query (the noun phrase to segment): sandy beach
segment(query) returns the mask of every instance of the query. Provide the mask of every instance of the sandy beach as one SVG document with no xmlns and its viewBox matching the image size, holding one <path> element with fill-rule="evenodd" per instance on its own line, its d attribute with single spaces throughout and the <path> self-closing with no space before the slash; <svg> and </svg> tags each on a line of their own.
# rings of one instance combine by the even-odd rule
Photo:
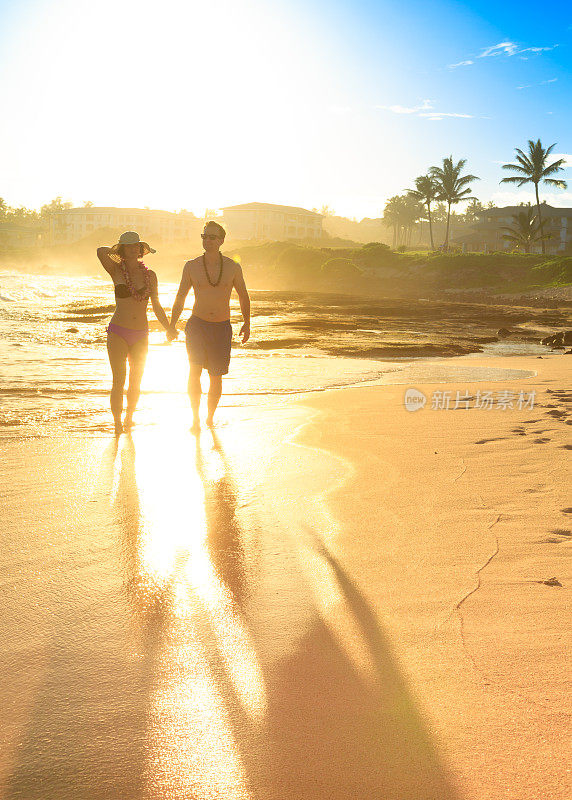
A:
<svg viewBox="0 0 572 800">
<path fill-rule="evenodd" d="M 412 384 L 429 398 L 424 408 L 413 412 L 404 407 L 404 385 L 366 386 L 309 394 L 271 404 L 223 408 L 218 433 L 191 437 L 182 418 L 171 417 L 155 428 L 141 427 L 117 443 L 110 436 L 79 433 L 5 441 L 1 470 L 6 512 L 0 559 L 2 591 L 0 797 L 50 800 L 116 798 L 299 800 L 500 800 L 563 800 L 569 796 L 569 771 L 565 757 L 570 721 L 564 653 L 569 635 L 570 546 L 572 515 L 570 491 L 570 357 L 559 353 L 537 357 L 471 358 L 471 366 L 530 370 L 535 376 L 492 383 Z M 535 392 L 533 408 L 475 408 L 474 397 L 484 389 Z M 431 408 L 433 392 L 451 391 L 451 408 Z M 470 395 L 469 407 L 453 408 L 457 390 Z"/>
</svg>

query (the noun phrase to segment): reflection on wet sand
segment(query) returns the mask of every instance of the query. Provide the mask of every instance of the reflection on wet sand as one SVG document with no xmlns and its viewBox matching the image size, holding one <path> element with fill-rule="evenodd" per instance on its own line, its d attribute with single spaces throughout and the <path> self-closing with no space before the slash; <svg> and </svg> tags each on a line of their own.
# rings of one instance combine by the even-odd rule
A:
<svg viewBox="0 0 572 800">
<path fill-rule="evenodd" d="M 24 740 L 17 752 L 16 762 L 4 797 L 31 800 L 106 800 L 111 797 L 142 798 L 145 792 L 146 746 L 149 698 L 155 673 L 155 658 L 160 647 L 159 620 L 143 617 L 144 656 L 141 660 L 133 650 L 123 609 L 117 607 L 114 590 L 105 579 L 110 553 L 106 550 L 107 522 L 113 517 L 126 553 L 133 554 L 134 561 L 125 565 L 127 577 L 136 574 L 136 556 L 138 532 L 138 498 L 131 467 L 132 456 L 128 441 L 121 453 L 121 467 L 118 466 L 118 447 L 115 441 L 104 451 L 99 476 L 101 514 L 76 523 L 66 538 L 67 551 L 59 553 L 61 568 L 52 574 L 52 617 L 54 621 L 43 682 L 30 715 Z M 109 502 L 115 491 L 115 502 Z"/>
<path fill-rule="evenodd" d="M 318 532 L 312 504 L 306 514 L 300 492 L 296 494 L 296 513 L 278 497 L 272 511 L 265 498 L 276 494 L 277 476 L 253 492 L 253 471 L 239 468 L 251 458 L 256 441 L 208 433 L 197 439 L 143 434 L 110 445 L 103 456 L 99 477 L 100 495 L 97 518 L 108 550 L 84 577 L 88 585 L 103 581 L 107 588 L 95 604 L 80 592 L 60 614 L 53 636 L 51 660 L 6 797 L 69 800 L 118 797 L 127 800 L 213 800 L 349 800 L 453 800 L 457 797 L 372 608 L 337 557 L 320 519 Z M 89 541 L 95 532 L 77 529 L 76 541 Z"/>
<path fill-rule="evenodd" d="M 241 527 L 241 486 L 217 434 L 205 448 L 204 440 L 189 441 L 189 448 L 195 447 L 194 459 L 187 458 L 179 479 L 190 488 L 198 478 L 203 492 L 189 488 L 180 507 L 179 527 L 188 532 L 189 556 L 209 565 L 207 569 L 179 571 L 174 593 L 178 599 L 160 660 L 150 722 L 151 758 L 148 789 L 153 797 L 234 798 L 306 798 L 310 800 L 383 797 L 392 800 L 457 797 L 374 614 L 358 588 L 317 534 L 301 529 L 282 536 L 282 530 L 255 521 L 256 532 Z M 351 617 L 373 669 L 366 674 L 356 663 L 313 598 L 321 588 L 309 585 L 307 562 L 313 558 L 322 562 L 319 572 L 326 572 L 337 593 L 337 602 Z M 286 629 L 291 626 L 290 607 L 298 607 L 293 617 L 298 628 L 288 637 L 294 646 L 277 656 L 272 636 L 284 637 L 284 631 L 261 631 L 259 612 L 264 616 L 264 607 L 272 606 L 275 618 Z M 284 556 L 288 564 L 289 592 L 274 595 L 267 576 L 281 571 L 280 563 L 268 564 Z M 186 501 L 202 495 L 202 509 L 196 509 Z M 300 629 L 300 605 L 304 605 L 304 628 Z M 261 565 L 269 570 L 261 580 Z M 199 518 L 205 529 L 196 531 Z"/>
</svg>

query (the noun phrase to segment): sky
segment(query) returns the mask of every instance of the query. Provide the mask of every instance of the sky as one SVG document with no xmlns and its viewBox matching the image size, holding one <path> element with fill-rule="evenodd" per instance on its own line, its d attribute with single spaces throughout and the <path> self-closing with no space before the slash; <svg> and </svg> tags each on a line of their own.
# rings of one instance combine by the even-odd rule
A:
<svg viewBox="0 0 572 800">
<path fill-rule="evenodd" d="M 526 149 L 528 140 L 540 138 L 544 146 L 555 143 L 554 154 L 569 155 L 568 190 L 542 189 L 542 197 L 555 206 L 572 206 L 572 3 L 559 0 L 541 5 L 525 0 L 454 2 L 447 0 L 241 0 L 153 0 L 0 0 L 0 195 L 10 206 L 38 207 L 59 195 L 72 203 L 190 210 L 202 215 L 205 210 L 254 201 L 319 208 L 326 203 L 339 214 L 356 218 L 381 216 L 386 199 L 411 187 L 414 179 L 447 156 L 467 159 L 466 170 L 480 178 L 471 188 L 478 199 L 504 205 L 534 199 L 530 188 L 498 183 L 504 174 L 501 164 L 513 161 L 515 147 Z"/>
</svg>

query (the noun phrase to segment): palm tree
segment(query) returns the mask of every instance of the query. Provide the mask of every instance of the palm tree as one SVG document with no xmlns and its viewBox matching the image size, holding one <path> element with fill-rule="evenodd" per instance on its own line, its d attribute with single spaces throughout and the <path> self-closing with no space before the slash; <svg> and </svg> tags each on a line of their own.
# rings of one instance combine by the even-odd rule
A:
<svg viewBox="0 0 572 800">
<path fill-rule="evenodd" d="M 431 249 L 434 249 L 432 226 L 431 207 L 431 203 L 439 197 L 436 184 L 430 175 L 423 175 L 415 179 L 415 183 L 416 189 L 408 192 L 409 196 L 415 199 L 426 206 L 429 225 L 430 235 Z"/>
<path fill-rule="evenodd" d="M 514 223 L 513 227 L 504 227 L 500 229 L 507 232 L 501 237 L 507 241 L 512 242 L 515 246 L 523 248 L 525 253 L 529 253 L 532 245 L 540 241 L 542 243 L 547 239 L 551 238 L 549 234 L 543 234 L 534 209 L 529 205 L 521 212 L 513 216 Z"/>
<path fill-rule="evenodd" d="M 466 200 L 474 199 L 470 196 L 471 188 L 467 185 L 480 178 L 473 175 L 460 176 L 466 163 L 466 159 L 461 159 L 455 165 L 452 155 L 447 158 L 443 158 L 443 167 L 432 167 L 429 171 L 430 175 L 436 183 L 439 197 L 447 203 L 447 222 L 444 249 L 448 248 L 450 218 L 451 212 L 451 205 Z"/>
<path fill-rule="evenodd" d="M 393 247 L 410 242 L 411 232 L 415 223 L 419 220 L 422 215 L 422 207 L 414 198 L 408 195 L 392 196 L 388 201 L 384 209 L 383 220 L 384 224 L 389 225 L 393 227 Z"/>
<path fill-rule="evenodd" d="M 529 153 L 525 154 L 521 149 L 515 147 L 517 164 L 504 164 L 503 169 L 510 170 L 518 174 L 513 176 L 504 178 L 499 182 L 516 183 L 520 187 L 529 182 L 533 183 L 535 187 L 536 202 L 539 226 L 542 233 L 543 224 L 540 206 L 538 187 L 540 182 L 560 188 L 567 189 L 566 181 L 549 177 L 563 170 L 564 158 L 547 165 L 547 160 L 552 150 L 556 145 L 555 143 L 545 149 L 542 146 L 540 139 L 536 141 L 528 140 Z M 545 236 L 542 240 L 542 253 L 545 254 Z"/>
</svg>

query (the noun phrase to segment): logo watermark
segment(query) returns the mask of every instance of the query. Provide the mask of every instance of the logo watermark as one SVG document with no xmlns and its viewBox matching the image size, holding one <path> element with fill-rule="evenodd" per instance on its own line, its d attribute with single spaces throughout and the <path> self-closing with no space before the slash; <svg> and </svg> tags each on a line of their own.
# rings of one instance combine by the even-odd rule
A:
<svg viewBox="0 0 572 800">
<path fill-rule="evenodd" d="M 433 410 L 440 410 L 466 408 L 476 408 L 488 410 L 495 408 L 499 410 L 515 409 L 520 410 L 533 410 L 536 393 L 534 389 L 529 392 L 524 391 L 480 389 L 475 393 L 457 391 L 436 390 L 432 393 L 429 408 Z M 410 387 L 406 391 L 404 397 L 404 404 L 407 411 L 416 411 L 424 408 L 427 403 L 427 398 L 425 394 L 414 387 Z"/>
<path fill-rule="evenodd" d="M 406 410 L 411 411 L 415 411 L 421 409 L 426 405 L 427 399 L 425 394 L 414 388 L 410 388 L 405 391 L 404 402 Z"/>
</svg>

